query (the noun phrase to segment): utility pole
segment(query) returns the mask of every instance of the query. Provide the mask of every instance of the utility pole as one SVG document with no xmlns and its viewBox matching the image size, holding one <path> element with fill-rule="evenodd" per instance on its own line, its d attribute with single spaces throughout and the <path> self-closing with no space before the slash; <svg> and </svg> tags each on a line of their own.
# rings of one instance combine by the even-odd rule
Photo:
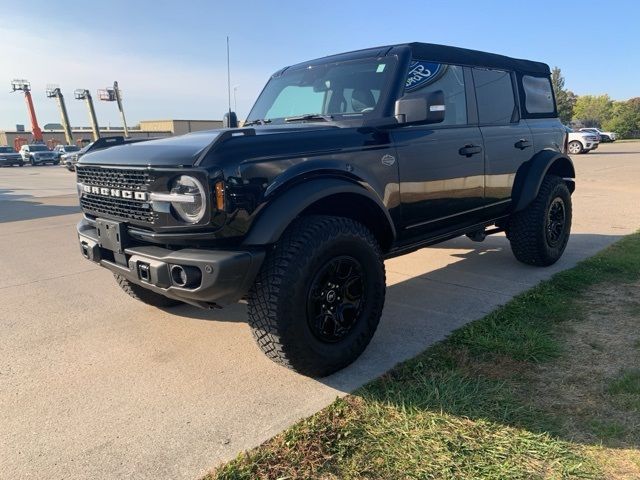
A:
<svg viewBox="0 0 640 480">
<path fill-rule="evenodd" d="M 31 89 L 30 82 L 23 79 L 16 79 L 12 81 L 12 91 L 23 91 L 24 93 L 30 119 L 33 138 L 36 143 L 44 143 L 42 131 L 39 127 L 31 95 Z"/>
<path fill-rule="evenodd" d="M 62 124 L 64 131 L 67 145 L 73 145 L 73 139 L 72 132 L 69 120 L 65 102 L 64 97 L 60 89 L 57 85 L 47 85 L 46 96 L 49 98 L 56 98 L 58 103 L 59 108 L 61 113 Z"/>
<path fill-rule="evenodd" d="M 93 140 L 96 141 L 100 138 L 100 133 L 93 103 L 93 100 L 90 91 L 86 89 L 75 89 L 74 94 L 75 98 L 79 100 L 85 100 L 87 106 L 92 127 L 93 135 Z"/>
<path fill-rule="evenodd" d="M 122 95 L 118 85 L 118 81 L 114 81 L 113 88 L 109 88 L 98 90 L 98 96 L 101 101 L 116 101 L 121 117 L 123 125 L 124 135 L 125 137 L 129 137 L 129 133 L 124 112 L 123 108 L 122 99 Z"/>
</svg>

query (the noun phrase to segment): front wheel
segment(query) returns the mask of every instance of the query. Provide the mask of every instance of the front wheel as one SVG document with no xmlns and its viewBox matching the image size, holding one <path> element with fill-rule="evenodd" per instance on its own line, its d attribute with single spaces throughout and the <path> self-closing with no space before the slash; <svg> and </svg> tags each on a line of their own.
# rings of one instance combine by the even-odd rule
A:
<svg viewBox="0 0 640 480">
<path fill-rule="evenodd" d="M 570 154 L 579 154 L 583 152 L 583 148 L 582 144 L 578 141 L 573 141 L 569 142 L 568 146 L 568 150 Z"/>
<path fill-rule="evenodd" d="M 260 272 L 248 296 L 248 315 L 255 339 L 262 350 L 271 359 L 303 374 L 316 377 L 329 375 L 352 363 L 364 350 L 372 338 L 381 317 L 385 294 L 385 272 L 380 249 L 371 232 L 360 223 L 347 218 L 326 216 L 308 216 L 296 220 L 286 231 L 267 256 Z"/>
<path fill-rule="evenodd" d="M 562 255 L 566 247 L 570 234 L 572 215 L 572 206 L 570 192 L 566 184 L 559 176 L 549 175 L 544 178 L 537 196 L 532 203 L 523 210 L 514 214 L 509 220 L 506 231 L 512 251 L 517 259 L 525 264 L 541 266 L 549 266 L 556 262 Z"/>
</svg>

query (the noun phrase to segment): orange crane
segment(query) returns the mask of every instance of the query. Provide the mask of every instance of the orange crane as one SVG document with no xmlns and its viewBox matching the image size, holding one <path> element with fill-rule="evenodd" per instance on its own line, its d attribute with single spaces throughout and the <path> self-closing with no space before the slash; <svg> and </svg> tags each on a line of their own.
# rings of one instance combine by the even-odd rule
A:
<svg viewBox="0 0 640 480">
<path fill-rule="evenodd" d="M 31 83 L 23 79 L 14 79 L 12 82 L 12 86 L 13 92 L 18 91 L 23 91 L 28 110 L 29 116 L 30 116 L 31 128 L 34 143 L 44 143 L 42 131 L 39 127 L 30 91 L 31 91 Z"/>
</svg>

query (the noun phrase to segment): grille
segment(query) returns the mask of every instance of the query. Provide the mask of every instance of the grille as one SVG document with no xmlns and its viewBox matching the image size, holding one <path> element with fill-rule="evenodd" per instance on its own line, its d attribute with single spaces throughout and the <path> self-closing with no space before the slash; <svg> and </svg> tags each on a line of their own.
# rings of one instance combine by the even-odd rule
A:
<svg viewBox="0 0 640 480">
<path fill-rule="evenodd" d="M 79 167 L 77 170 L 77 176 L 78 182 L 89 185 L 124 189 L 129 190 L 145 190 L 150 182 L 149 172 L 145 170 L 125 169 L 117 169 L 90 167 Z"/>
<path fill-rule="evenodd" d="M 150 223 L 154 223 L 155 216 L 150 203 L 142 201 L 112 197 L 88 193 L 84 193 L 80 199 L 80 205 L 84 211 L 95 215 L 113 217 Z M 100 168 L 92 167 L 77 168 L 77 182 L 87 185 L 135 191 L 147 191 L 151 180 L 149 173 L 145 170 Z"/>
</svg>

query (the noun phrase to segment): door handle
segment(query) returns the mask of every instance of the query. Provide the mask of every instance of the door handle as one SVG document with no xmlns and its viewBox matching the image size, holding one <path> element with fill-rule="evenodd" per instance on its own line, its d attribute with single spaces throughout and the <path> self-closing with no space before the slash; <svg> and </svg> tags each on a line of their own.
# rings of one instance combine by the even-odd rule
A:
<svg viewBox="0 0 640 480">
<path fill-rule="evenodd" d="M 478 154 L 482 152 L 482 147 L 477 145 L 469 144 L 459 149 L 459 154 L 468 157 L 468 158 L 475 154 Z"/>
<path fill-rule="evenodd" d="M 514 145 L 514 147 L 523 150 L 531 146 L 531 144 L 529 140 L 525 139 L 519 139 Z"/>
</svg>

